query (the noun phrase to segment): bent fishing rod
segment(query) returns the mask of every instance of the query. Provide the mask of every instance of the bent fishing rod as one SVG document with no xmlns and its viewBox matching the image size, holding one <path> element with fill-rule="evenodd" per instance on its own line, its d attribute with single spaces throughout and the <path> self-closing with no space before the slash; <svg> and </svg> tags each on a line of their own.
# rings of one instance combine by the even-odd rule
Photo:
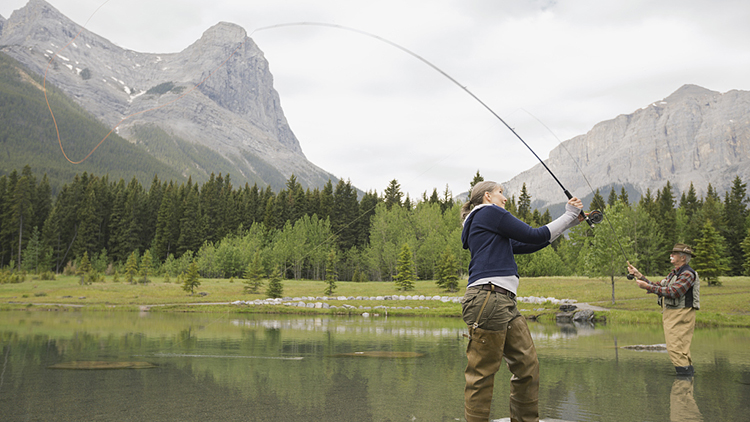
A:
<svg viewBox="0 0 750 422">
<path fill-rule="evenodd" d="M 591 191 L 592 195 L 594 194 L 594 190 L 591 184 L 575 158 L 551 129 L 535 116 L 527 111 L 523 110 L 533 118 L 555 137 L 560 145 L 566 152 L 573 162 Z M 599 221 L 603 218 L 608 224 L 616 242 L 619 247 L 622 254 L 628 264 L 631 263 L 625 251 L 609 218 L 602 211 Z M 631 280 L 635 279 L 634 274 L 626 274 L 627 279 Z"/>
<path fill-rule="evenodd" d="M 464 85 L 460 83 L 454 78 L 428 60 L 408 49 L 394 42 L 376 35 L 360 30 L 340 25 L 334 24 L 314 22 L 298 22 L 294 23 L 286 23 L 263 27 L 254 30 L 248 37 L 256 32 L 269 29 L 294 26 L 316 26 L 340 29 L 360 34 L 377 40 L 383 42 L 404 52 L 419 60 L 433 69 L 445 77 L 460 88 L 469 95 L 486 109 L 520 140 L 527 149 L 531 152 L 547 171 L 561 188 L 568 199 L 572 199 L 573 195 L 567 190 L 556 176 L 546 164 L 517 132 L 497 113 Z M 580 213 L 591 228 L 603 220 L 603 214 L 597 210 L 592 210 L 587 214 L 582 209 Z"/>
</svg>

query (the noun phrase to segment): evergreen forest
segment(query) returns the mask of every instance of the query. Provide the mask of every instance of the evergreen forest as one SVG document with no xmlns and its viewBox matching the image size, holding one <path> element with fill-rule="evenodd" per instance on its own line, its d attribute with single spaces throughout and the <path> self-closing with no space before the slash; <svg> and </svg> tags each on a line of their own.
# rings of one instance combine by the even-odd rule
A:
<svg viewBox="0 0 750 422">
<path fill-rule="evenodd" d="M 53 197 L 47 175 L 39 177 L 28 166 L 0 177 L 0 266 L 5 274 L 75 273 L 83 266 L 96 274 L 135 275 L 182 276 L 193 263 L 202 278 L 226 278 L 278 274 L 284 279 L 340 280 L 350 281 L 398 281 L 405 264 L 414 279 L 440 281 L 466 275 L 470 255 L 461 245 L 460 203 L 456 203 L 447 186 L 442 195 L 435 189 L 416 201 L 404 196 L 396 179 L 379 194 L 374 190 L 359 196 L 349 181 L 329 182 L 321 189 L 304 189 L 292 175 L 278 193 L 256 185 L 234 188 L 229 175 L 212 175 L 206 183 L 162 181 L 156 175 L 147 189 L 135 178 L 129 181 L 84 173 L 76 176 Z M 669 182 L 654 194 L 649 190 L 638 201 L 631 201 L 625 189 L 609 191 L 606 201 L 597 189 L 591 208 L 603 210 L 607 218 L 593 229 L 582 223 L 536 254 L 516 256 L 521 277 L 578 275 L 614 279 L 625 274 L 627 258 L 645 274 L 664 276 L 670 269 L 668 252 L 677 241 L 692 245 L 697 254 L 691 264 L 710 284 L 723 275 L 750 275 L 750 243 L 746 185 L 738 176 L 723 197 L 709 184 L 706 195 L 698 199 L 694 186 L 677 198 Z M 531 195 L 524 186 L 518 198 L 510 198 L 505 209 L 535 227 L 548 223 L 553 217 L 530 207 Z M 484 180 L 478 171 L 470 185 Z"/>
</svg>

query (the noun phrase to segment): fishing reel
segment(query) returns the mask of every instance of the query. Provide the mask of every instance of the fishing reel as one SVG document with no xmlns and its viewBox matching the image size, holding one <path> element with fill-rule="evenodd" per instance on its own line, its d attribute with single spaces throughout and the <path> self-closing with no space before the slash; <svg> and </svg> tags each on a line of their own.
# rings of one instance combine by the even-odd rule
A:
<svg viewBox="0 0 750 422">
<path fill-rule="evenodd" d="M 591 224 L 598 224 L 602 222 L 604 217 L 603 213 L 601 211 L 597 210 L 593 210 L 588 213 L 587 219 L 590 223 Z"/>
<path fill-rule="evenodd" d="M 584 219 L 589 225 L 593 229 L 595 224 L 598 224 L 602 222 L 604 217 L 602 212 L 597 210 L 591 210 L 587 215 L 582 209 L 580 213 Z"/>
</svg>

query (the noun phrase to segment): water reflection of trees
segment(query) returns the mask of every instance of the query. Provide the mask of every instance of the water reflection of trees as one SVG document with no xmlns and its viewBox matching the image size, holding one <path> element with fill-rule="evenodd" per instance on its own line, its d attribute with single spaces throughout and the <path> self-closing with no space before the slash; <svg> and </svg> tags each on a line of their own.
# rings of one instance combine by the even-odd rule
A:
<svg viewBox="0 0 750 422">
<path fill-rule="evenodd" d="M 88 420 L 95 416 L 102 420 L 406 420 L 405 407 L 421 420 L 451 420 L 461 416 L 465 341 L 456 325 L 443 330 L 437 324 L 419 321 L 365 322 L 347 318 L 342 323 L 346 329 L 338 330 L 336 322 L 296 317 L 295 326 L 306 320 L 314 327 L 299 330 L 288 328 L 285 322 L 234 326 L 229 335 L 217 335 L 228 323 L 208 325 L 202 330 L 186 316 L 183 323 L 160 328 L 157 335 L 133 331 L 120 334 L 79 329 L 75 322 L 50 334 L 28 334 L 23 330 L 0 332 L 0 349 L 7 358 L 0 393 L 0 420 L 61 419 L 55 412 L 70 414 L 70 420 Z M 541 404 L 545 418 L 592 420 L 644 420 L 668 418 L 673 371 L 665 355 L 619 351 L 619 361 L 614 359 L 613 338 L 626 345 L 662 338 L 661 329 L 638 326 L 605 331 L 577 327 L 575 336 L 554 326 L 532 324 L 542 367 Z M 737 363 L 738 356 L 747 356 L 746 331 L 712 330 L 712 342 L 725 344 L 708 360 L 696 362 L 695 401 L 705 415 L 715 415 L 717 420 L 737 420 L 750 413 L 750 373 L 746 372 L 747 362 Z M 46 371 L 46 366 L 66 360 L 103 359 L 131 359 L 135 355 L 149 357 L 159 368 L 142 371 Z M 356 358 L 333 358 L 334 354 L 370 350 L 424 352 L 425 358 L 403 360 Z M 498 406 L 507 400 L 509 374 L 503 366 L 495 386 Z M 300 361 L 253 358 L 301 356 Z M 169 351 L 173 356 L 152 358 L 156 353 Z M 708 344 L 698 332 L 696 346 Z M 636 398 L 640 406 L 626 405 Z M 504 416 L 499 406 L 497 417 Z"/>
</svg>

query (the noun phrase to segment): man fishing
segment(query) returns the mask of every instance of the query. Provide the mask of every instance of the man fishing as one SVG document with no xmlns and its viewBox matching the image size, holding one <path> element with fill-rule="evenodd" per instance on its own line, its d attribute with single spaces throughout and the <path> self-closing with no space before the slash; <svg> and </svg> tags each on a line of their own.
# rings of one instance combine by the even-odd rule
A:
<svg viewBox="0 0 750 422">
<path fill-rule="evenodd" d="M 688 264 L 693 256 L 692 248 L 684 244 L 676 243 L 670 253 L 670 261 L 675 268 L 667 276 L 658 283 L 651 282 L 628 261 L 628 272 L 636 277 L 636 281 L 639 287 L 659 296 L 658 302 L 663 310 L 663 325 L 666 344 L 670 359 L 675 367 L 677 375 L 690 376 L 694 374 L 690 350 L 695 325 L 696 313 L 700 306 L 700 285 L 698 275 Z"/>
</svg>

